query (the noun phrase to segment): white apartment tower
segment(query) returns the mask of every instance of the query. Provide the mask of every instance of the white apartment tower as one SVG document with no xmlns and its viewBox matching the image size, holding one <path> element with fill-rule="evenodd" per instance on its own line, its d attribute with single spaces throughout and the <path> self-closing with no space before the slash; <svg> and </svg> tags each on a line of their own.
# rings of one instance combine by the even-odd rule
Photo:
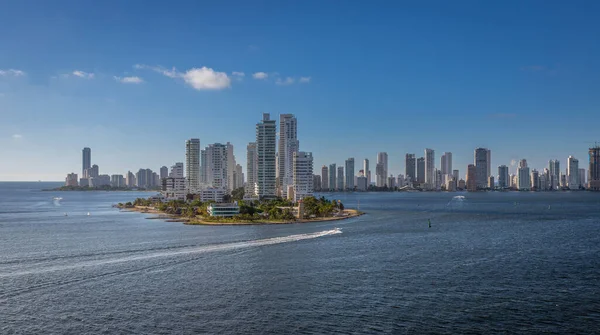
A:
<svg viewBox="0 0 600 335">
<path fill-rule="evenodd" d="M 518 189 L 523 191 L 527 191 L 531 190 L 531 185 L 530 170 L 525 159 L 522 159 L 519 163 L 518 171 L 517 173 L 517 177 Z"/>
<path fill-rule="evenodd" d="M 276 197 L 276 147 L 277 137 L 276 132 L 277 128 L 275 120 L 270 120 L 270 113 L 263 113 L 263 117 L 262 121 L 256 124 L 256 135 L 257 157 L 258 161 L 257 166 L 257 183 L 256 194 L 260 199 L 267 198 L 267 199 Z"/>
<path fill-rule="evenodd" d="M 297 201 L 312 195 L 314 191 L 313 168 L 313 157 L 311 152 L 295 152 L 293 157 L 292 164 L 294 195 L 294 201 Z"/>
<path fill-rule="evenodd" d="M 426 188 L 431 190 L 434 186 L 434 182 L 435 158 L 435 153 L 433 149 L 426 148 L 424 152 L 425 154 L 425 178 Z"/>
<path fill-rule="evenodd" d="M 235 160 L 233 156 L 233 145 L 229 142 L 226 144 L 219 143 L 211 144 L 205 148 L 205 161 L 201 169 L 206 172 L 205 186 L 208 187 L 226 190 L 227 192 L 231 192 L 234 186 Z"/>
<path fill-rule="evenodd" d="M 198 191 L 200 186 L 200 139 L 190 139 L 186 141 L 186 160 L 185 164 L 186 168 L 186 176 L 188 192 L 193 193 Z"/>
<path fill-rule="evenodd" d="M 579 188 L 580 179 L 579 176 L 579 172 L 578 159 L 574 158 L 573 156 L 569 156 L 568 158 L 567 165 L 567 178 L 568 188 L 572 190 L 580 189 Z"/>
<path fill-rule="evenodd" d="M 299 149 L 299 142 L 297 138 L 297 118 L 292 114 L 281 114 L 280 117 L 279 138 L 277 187 L 282 197 L 286 198 L 288 187 L 293 184 L 293 163 L 294 155 Z"/>
<path fill-rule="evenodd" d="M 245 187 L 245 196 L 251 198 L 256 195 L 256 187 L 258 179 L 258 159 L 257 146 L 255 142 L 252 142 L 247 145 L 247 167 L 246 171 L 247 175 L 246 177 L 247 179 Z"/>
<path fill-rule="evenodd" d="M 184 178 L 184 166 L 182 162 L 178 162 L 173 165 L 172 164 L 170 172 L 168 177 L 173 178 Z"/>
<path fill-rule="evenodd" d="M 550 187 L 553 191 L 559 189 L 560 185 L 559 186 L 560 180 L 560 162 L 557 160 L 550 160 L 549 163 L 549 177 Z"/>
</svg>

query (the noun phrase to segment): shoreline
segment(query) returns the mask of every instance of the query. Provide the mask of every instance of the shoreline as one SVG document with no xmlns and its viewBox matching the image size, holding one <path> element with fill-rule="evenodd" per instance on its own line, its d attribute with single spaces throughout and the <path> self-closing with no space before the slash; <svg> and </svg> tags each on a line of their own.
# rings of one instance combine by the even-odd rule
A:
<svg viewBox="0 0 600 335">
<path fill-rule="evenodd" d="M 341 212 L 346 215 L 341 216 L 337 216 L 317 218 L 312 218 L 290 221 L 250 221 L 228 222 L 211 221 L 204 218 L 188 218 L 173 214 L 168 214 L 154 208 L 145 206 L 137 206 L 129 208 L 120 208 L 120 210 L 132 212 L 136 212 L 146 214 L 154 214 L 155 216 L 146 218 L 153 220 L 164 220 L 167 222 L 180 222 L 186 225 L 210 225 L 215 226 L 220 225 L 225 226 L 230 225 L 261 225 L 305 223 L 317 222 L 338 221 L 358 217 L 363 215 L 366 213 L 353 209 L 345 209 Z"/>
</svg>

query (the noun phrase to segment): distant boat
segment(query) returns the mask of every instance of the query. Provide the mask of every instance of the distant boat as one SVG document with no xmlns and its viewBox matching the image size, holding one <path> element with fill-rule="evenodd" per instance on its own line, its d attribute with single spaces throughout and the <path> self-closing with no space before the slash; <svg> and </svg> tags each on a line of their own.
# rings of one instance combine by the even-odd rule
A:
<svg viewBox="0 0 600 335">
<path fill-rule="evenodd" d="M 64 198 L 60 197 L 53 197 L 53 200 L 58 201 L 62 200 Z"/>
<path fill-rule="evenodd" d="M 68 216 L 68 214 L 66 213 L 64 213 L 64 216 Z"/>
<path fill-rule="evenodd" d="M 90 216 L 91 215 L 90 212 L 87 212 L 87 216 Z"/>
</svg>

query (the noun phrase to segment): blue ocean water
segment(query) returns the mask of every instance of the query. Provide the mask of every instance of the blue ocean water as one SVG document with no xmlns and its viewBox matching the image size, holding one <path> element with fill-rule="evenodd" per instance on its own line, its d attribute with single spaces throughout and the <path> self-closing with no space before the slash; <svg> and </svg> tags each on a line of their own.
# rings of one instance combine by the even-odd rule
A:
<svg viewBox="0 0 600 335">
<path fill-rule="evenodd" d="M 110 205 L 150 194 L 130 192 L 43 192 L 39 189 L 57 186 L 45 183 L 0 183 L 0 334 L 66 333 L 147 334 L 200 333 L 236 334 L 243 333 L 361 334 L 368 333 L 418 334 L 427 333 L 600 333 L 600 195 L 586 192 L 543 193 L 365 193 L 326 194 L 368 214 L 340 222 L 253 226 L 188 226 L 178 223 L 146 219 L 152 215 L 119 211 Z"/>
</svg>

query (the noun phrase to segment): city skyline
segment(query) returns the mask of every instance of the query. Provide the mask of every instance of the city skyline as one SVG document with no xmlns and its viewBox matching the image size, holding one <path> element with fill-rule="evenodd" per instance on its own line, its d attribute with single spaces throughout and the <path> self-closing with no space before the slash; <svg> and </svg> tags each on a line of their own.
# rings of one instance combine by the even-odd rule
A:
<svg viewBox="0 0 600 335">
<path fill-rule="evenodd" d="M 18 164 L 0 164 L 0 180 L 63 180 L 84 147 L 94 148 L 94 159 L 107 171 L 124 171 L 139 166 L 161 167 L 167 162 L 181 161 L 181 143 L 188 138 L 200 138 L 203 143 L 233 143 L 238 163 L 245 168 L 245 147 L 255 133 L 247 124 L 255 122 L 259 113 L 292 114 L 303 121 L 297 135 L 312 153 L 315 167 L 334 161 L 341 165 L 348 157 L 369 158 L 374 181 L 377 152 L 389 152 L 388 170 L 395 174 L 404 172 L 404 153 L 416 153 L 419 158 L 424 148 L 453 153 L 452 162 L 463 172 L 477 146 L 493 150 L 491 170 L 504 163 L 515 173 L 518 161 L 526 157 L 530 166 L 540 169 L 551 159 L 565 160 L 571 155 L 582 161 L 598 136 L 595 128 L 586 126 L 599 109 L 598 88 L 600 46 L 594 42 L 600 31 L 594 16 L 600 5 L 592 1 L 583 6 L 565 6 L 549 2 L 505 3 L 438 3 L 434 6 L 400 3 L 381 8 L 365 3 L 347 3 L 343 14 L 332 4 L 305 1 L 292 8 L 283 4 L 243 6 L 243 10 L 226 2 L 213 4 L 190 4 L 166 11 L 162 4 L 148 3 L 142 10 L 134 4 L 120 3 L 117 16 L 114 4 L 46 2 L 33 7 L 17 2 L 5 4 L 0 14 L 0 28 L 11 33 L 0 37 L 5 50 L 0 55 L 0 156 Z M 165 31 L 146 29 L 148 21 L 159 23 Z M 214 13 L 226 12 L 229 18 L 225 23 Z M 49 11 L 61 16 L 61 25 L 57 23 Z"/>
</svg>

